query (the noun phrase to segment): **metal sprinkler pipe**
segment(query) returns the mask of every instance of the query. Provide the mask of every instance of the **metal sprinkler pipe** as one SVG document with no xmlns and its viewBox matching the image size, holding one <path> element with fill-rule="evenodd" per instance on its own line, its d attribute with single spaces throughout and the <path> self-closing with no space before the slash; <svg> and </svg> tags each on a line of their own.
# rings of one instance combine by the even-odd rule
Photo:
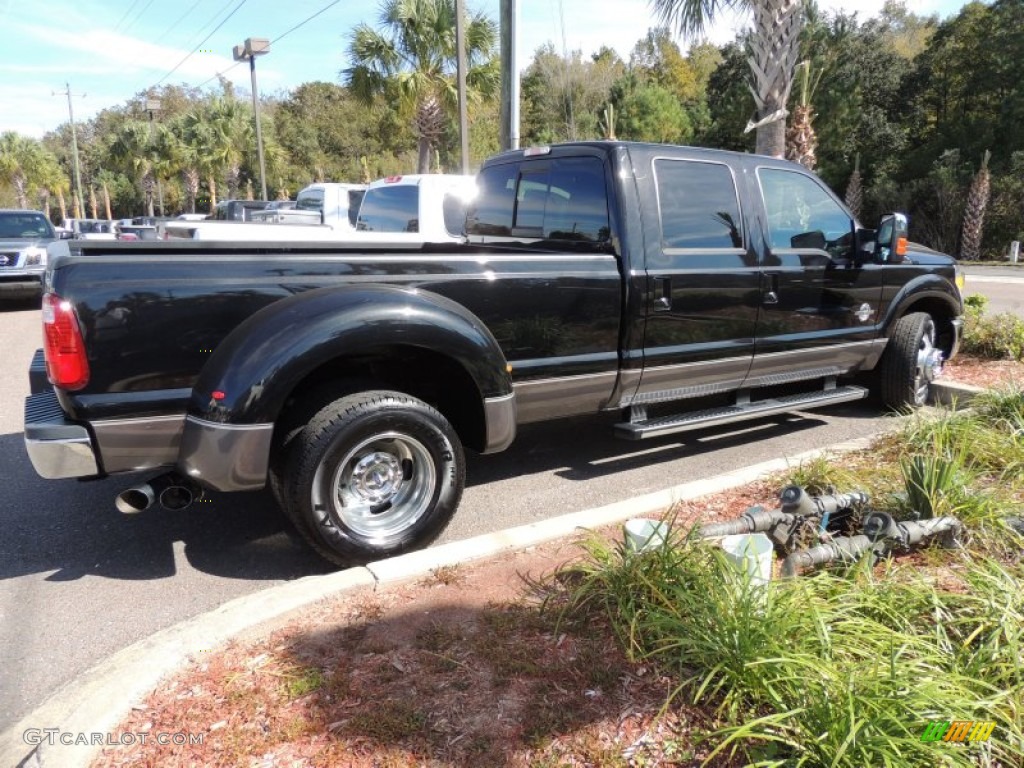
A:
<svg viewBox="0 0 1024 768">
<path fill-rule="evenodd" d="M 835 561 L 852 562 L 865 552 L 872 550 L 880 557 L 888 554 L 895 549 L 906 550 L 929 538 L 941 535 L 943 547 L 958 548 L 963 530 L 963 524 L 954 517 L 948 516 L 917 521 L 897 522 L 889 514 L 881 512 L 870 512 L 862 523 L 862 534 L 850 537 L 838 537 L 829 542 L 809 549 L 793 552 L 782 562 L 781 573 L 783 577 L 797 576 L 801 570 Z"/>
</svg>

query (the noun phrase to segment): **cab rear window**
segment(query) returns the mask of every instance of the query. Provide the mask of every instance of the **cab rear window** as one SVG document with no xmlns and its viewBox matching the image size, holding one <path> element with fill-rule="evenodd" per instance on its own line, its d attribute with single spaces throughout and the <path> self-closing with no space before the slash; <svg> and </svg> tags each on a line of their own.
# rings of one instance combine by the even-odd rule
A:
<svg viewBox="0 0 1024 768">
<path fill-rule="evenodd" d="M 362 231 L 387 232 L 419 232 L 418 207 L 419 187 L 414 185 L 377 186 L 367 191 L 361 203 L 356 222 L 356 229 Z"/>
<path fill-rule="evenodd" d="M 597 157 L 576 157 L 496 165 L 482 170 L 477 176 L 478 196 L 467 213 L 466 234 L 472 236 L 494 236 L 528 240 L 557 240 L 596 243 L 608 241 L 610 233 L 607 193 L 603 165 Z"/>
</svg>

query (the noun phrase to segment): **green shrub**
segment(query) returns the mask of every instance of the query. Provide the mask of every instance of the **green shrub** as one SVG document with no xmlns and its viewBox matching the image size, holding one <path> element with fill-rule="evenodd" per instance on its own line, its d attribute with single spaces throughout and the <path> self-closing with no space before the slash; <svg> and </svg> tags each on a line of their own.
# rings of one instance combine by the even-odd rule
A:
<svg viewBox="0 0 1024 768">
<path fill-rule="evenodd" d="M 1024 319 L 1007 312 L 991 315 L 986 313 L 988 298 L 978 294 L 973 294 L 965 297 L 965 322 L 961 350 L 965 353 L 988 359 L 1003 359 L 1024 360 Z"/>
</svg>

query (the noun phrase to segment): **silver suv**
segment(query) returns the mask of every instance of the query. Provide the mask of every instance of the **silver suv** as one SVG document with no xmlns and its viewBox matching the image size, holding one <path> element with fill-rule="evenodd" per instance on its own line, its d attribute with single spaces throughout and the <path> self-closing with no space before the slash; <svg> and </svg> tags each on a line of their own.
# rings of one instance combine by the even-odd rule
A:
<svg viewBox="0 0 1024 768">
<path fill-rule="evenodd" d="M 36 296 L 40 295 L 42 278 L 46 268 L 47 254 L 46 246 L 58 237 L 52 225 L 41 212 L 32 210 L 0 209 L 0 299 Z"/>
</svg>

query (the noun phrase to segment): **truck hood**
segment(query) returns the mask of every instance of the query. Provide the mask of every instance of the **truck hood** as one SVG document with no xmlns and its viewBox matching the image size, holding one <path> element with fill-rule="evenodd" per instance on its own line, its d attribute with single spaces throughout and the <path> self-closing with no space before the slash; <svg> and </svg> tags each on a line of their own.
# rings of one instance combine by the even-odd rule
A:
<svg viewBox="0 0 1024 768">
<path fill-rule="evenodd" d="M 906 259 L 909 263 L 924 265 L 952 265 L 956 264 L 956 260 L 951 256 L 928 247 L 922 244 L 914 242 L 908 242 L 907 248 Z"/>
<path fill-rule="evenodd" d="M 18 238 L 16 239 L 0 239 L 0 250 L 19 250 L 26 247 L 37 246 L 45 249 L 53 240 L 49 238 L 30 239 L 24 238 Z"/>
</svg>

